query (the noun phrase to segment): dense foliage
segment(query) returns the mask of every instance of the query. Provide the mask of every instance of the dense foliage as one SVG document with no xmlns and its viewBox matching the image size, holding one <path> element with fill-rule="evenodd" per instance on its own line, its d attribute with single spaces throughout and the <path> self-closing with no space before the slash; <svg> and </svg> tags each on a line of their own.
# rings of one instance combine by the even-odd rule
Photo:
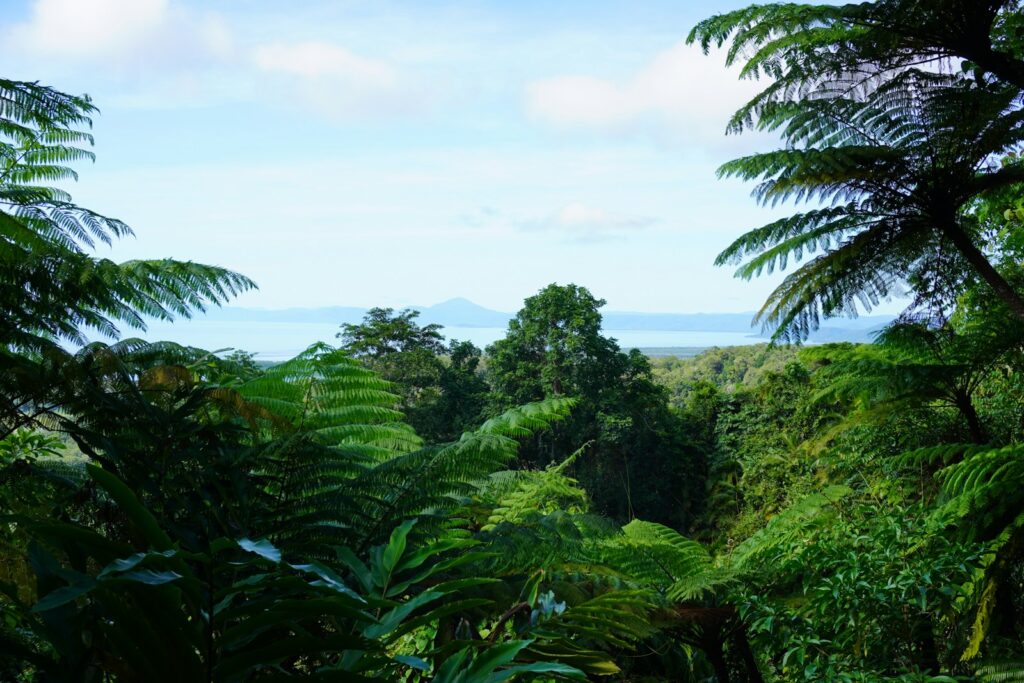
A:
<svg viewBox="0 0 1024 683">
<path fill-rule="evenodd" d="M 573 468 L 599 512 L 622 522 L 637 517 L 685 528 L 693 524 L 699 509 L 699 492 L 703 487 L 702 454 L 685 440 L 685 423 L 668 409 L 665 391 L 653 381 L 649 360 L 638 351 L 622 352 L 614 340 L 602 336 L 600 308 L 604 304 L 583 287 L 550 285 L 528 300 L 510 324 L 507 335 L 488 349 L 488 374 L 493 386 L 492 404 L 502 409 L 521 403 L 568 395 L 580 398 L 571 418 L 521 450 L 521 464 L 534 467 L 557 463 L 584 444 L 587 452 Z"/>
<path fill-rule="evenodd" d="M 164 259 L 118 263 L 91 255 L 92 244 L 130 234 L 128 226 L 77 205 L 60 185 L 75 178 L 72 163 L 89 158 L 91 101 L 30 82 L 0 81 L 0 679 L 26 683 L 289 680 L 496 683 L 509 680 L 736 681 L 1024 681 L 1024 286 L 1020 148 L 1024 139 L 1024 16 L 1018 2 L 881 0 L 851 5 L 769 4 L 739 10 L 701 22 L 690 39 L 729 47 L 728 58 L 770 81 L 730 125 L 778 132 L 784 147 L 731 162 L 721 172 L 762 181 L 754 193 L 763 201 L 811 200 L 813 207 L 743 235 L 721 254 L 745 278 L 807 259 L 776 288 L 759 316 L 779 341 L 803 339 L 823 316 L 857 312 L 905 287 L 912 304 L 870 344 L 712 349 L 694 358 L 649 360 L 601 334 L 601 300 L 578 285 L 550 285 L 525 301 L 504 338 L 484 351 L 417 322 L 417 312 L 372 309 L 362 324 L 342 326 L 340 347 L 317 343 L 287 362 L 261 368 L 251 357 L 120 337 L 120 325 L 145 331 L 145 319 L 192 315 L 253 285 L 242 276 L 218 267 Z M 86 343 L 97 332 L 113 341 Z"/>
</svg>

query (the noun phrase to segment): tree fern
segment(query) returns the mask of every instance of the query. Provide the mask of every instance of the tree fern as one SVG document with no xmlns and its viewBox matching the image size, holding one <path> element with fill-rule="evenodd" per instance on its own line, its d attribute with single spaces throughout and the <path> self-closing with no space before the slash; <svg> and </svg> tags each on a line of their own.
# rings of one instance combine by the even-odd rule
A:
<svg viewBox="0 0 1024 683">
<path fill-rule="evenodd" d="M 225 301 L 254 285 L 248 278 L 223 268 L 167 259 L 132 261 L 120 264 L 86 253 L 98 241 L 107 243 L 132 233 L 127 224 L 74 204 L 68 192 L 53 185 L 78 178 L 71 164 L 92 159 L 92 136 L 86 131 L 96 110 L 87 97 L 74 97 L 38 84 L 0 79 L 0 301 L 4 302 L 0 323 L 0 339 L 6 347 L 38 351 L 55 338 L 82 344 L 87 328 L 108 336 L 119 335 L 118 323 L 144 329 L 144 316 L 171 319 Z"/>
<path fill-rule="evenodd" d="M 1024 662 L 1020 661 L 1002 661 L 998 662 L 990 662 L 978 667 L 975 672 L 978 678 L 981 683 L 1016 683 L 1024 681 Z"/>
<path fill-rule="evenodd" d="M 775 108 L 763 127 L 781 129 L 787 148 L 731 161 L 720 169 L 720 175 L 761 181 L 753 193 L 763 204 L 789 200 L 827 202 L 834 206 L 795 214 L 743 235 L 719 255 L 717 264 L 742 263 L 736 275 L 747 278 L 787 266 L 790 260 L 808 259 L 773 292 L 756 317 L 781 340 L 800 340 L 816 328 L 822 316 L 855 315 L 860 308 L 869 310 L 890 296 L 897 284 L 924 278 L 943 249 L 952 250 L 1000 295 L 1017 315 L 1024 315 L 1024 303 L 982 253 L 972 222 L 961 215 L 973 197 L 997 187 L 1018 185 L 1023 177 L 1013 171 L 987 169 L 988 157 L 1015 149 L 1024 139 L 1021 113 L 1011 110 L 1016 90 L 993 86 L 962 90 L 946 77 L 909 70 L 879 87 L 868 100 L 802 101 Z"/>
<path fill-rule="evenodd" d="M 752 569 L 767 566 L 768 561 L 777 564 L 798 556 L 807 547 L 802 542 L 810 529 L 823 527 L 829 524 L 837 513 L 836 504 L 853 493 L 849 487 L 841 485 L 829 485 L 819 492 L 805 496 L 768 521 L 765 526 L 737 546 L 732 555 L 732 561 L 739 569 Z"/>
<path fill-rule="evenodd" d="M 1024 89 L 1024 65 L 1017 50 L 1016 31 L 1021 22 L 1018 3 L 1014 0 L 938 0 L 926 3 L 909 0 L 884 0 L 877 2 L 836 5 L 797 3 L 765 3 L 717 15 L 700 22 L 691 32 L 687 41 L 699 43 L 704 50 L 729 43 L 725 58 L 729 64 L 741 64 L 741 78 L 765 78 L 770 83 L 734 116 L 731 127 L 738 130 L 755 123 L 765 106 L 807 97 L 822 88 L 833 87 L 835 81 L 873 82 L 911 66 L 924 64 L 940 69 L 957 60 L 964 60 L 984 77 L 994 77 Z"/>
<path fill-rule="evenodd" d="M 342 352 L 323 344 L 315 344 L 295 358 L 267 369 L 261 376 L 240 387 L 239 392 L 252 402 L 262 406 L 292 424 L 293 428 L 313 434 L 320 443 L 329 446 L 344 446 L 377 458 L 385 458 L 396 453 L 412 451 L 422 443 L 409 426 L 402 421 L 402 414 L 395 408 L 399 397 L 391 391 L 392 386 Z"/>
</svg>

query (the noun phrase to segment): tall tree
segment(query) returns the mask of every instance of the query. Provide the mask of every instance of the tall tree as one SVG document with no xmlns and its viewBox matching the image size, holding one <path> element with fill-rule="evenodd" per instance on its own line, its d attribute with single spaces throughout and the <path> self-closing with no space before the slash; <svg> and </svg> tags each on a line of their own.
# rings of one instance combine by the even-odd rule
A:
<svg viewBox="0 0 1024 683">
<path fill-rule="evenodd" d="M 935 0 L 885 0 L 840 6 L 785 3 L 754 6 L 710 18 L 696 26 L 688 38 L 707 48 L 731 42 L 726 62 L 743 62 L 742 77 L 768 76 L 772 81 L 733 116 L 728 130 L 763 129 L 781 132 L 787 149 L 739 160 L 723 167 L 721 174 L 764 180 L 756 192 L 761 200 L 774 202 L 790 196 L 835 203 L 832 208 L 806 212 L 748 233 L 720 256 L 719 262 L 739 262 L 745 255 L 758 254 L 738 274 L 747 277 L 817 250 L 826 252 L 789 277 L 773 294 L 758 318 L 769 327 L 778 327 L 780 339 L 803 338 L 822 316 L 853 313 L 858 303 L 869 308 L 890 293 L 898 281 L 928 279 L 931 265 L 951 251 L 1004 300 L 1016 316 L 1024 319 L 1024 297 L 1002 275 L 968 213 L 977 196 L 1008 186 L 1019 189 L 1022 178 L 1019 167 L 990 167 L 991 157 L 1015 151 L 1021 143 L 1019 97 L 1024 80 L 1019 1 Z"/>
<path fill-rule="evenodd" d="M 397 312 L 390 308 L 372 308 L 360 324 L 344 324 L 337 336 L 342 342 L 342 349 L 393 383 L 402 398 L 401 407 L 416 431 L 430 441 L 444 441 L 456 438 L 465 430 L 475 425 L 481 413 L 486 387 L 478 369 L 481 351 L 470 343 L 453 340 L 445 347 L 442 326 L 435 324 L 420 325 L 417 321 L 419 311 L 407 309 Z"/>
<path fill-rule="evenodd" d="M 489 347 L 490 365 L 496 390 L 509 402 L 532 400 L 546 396 L 586 394 L 608 386 L 623 370 L 618 347 L 613 340 L 602 336 L 600 309 L 606 301 L 594 298 L 588 290 L 573 284 L 562 286 L 552 284 L 524 302 L 524 306 L 510 323 L 506 337 Z"/>
<path fill-rule="evenodd" d="M 1020 35 L 1024 22 L 1020 0 L 882 0 L 847 4 L 767 3 L 715 15 L 699 23 L 690 33 L 688 42 L 698 42 L 704 50 L 729 43 L 727 64 L 742 63 L 741 77 L 750 78 L 766 77 L 770 83 L 731 119 L 730 130 L 738 131 L 754 123 L 765 105 L 804 98 L 809 92 L 838 80 L 865 87 L 883 76 L 926 64 L 931 70 L 960 66 L 977 74 L 981 80 L 999 80 L 1024 90 L 1024 52 Z"/>
<path fill-rule="evenodd" d="M 75 204 L 69 193 L 53 184 L 78 179 L 72 163 L 91 160 L 93 139 L 87 131 L 96 110 L 87 97 L 75 97 L 36 83 L 0 79 L 0 397 L 0 433 L 5 434 L 31 420 L 40 406 L 44 415 L 67 399 L 68 372 L 74 373 L 76 361 L 59 343 L 83 344 L 89 332 L 118 337 L 121 325 L 145 330 L 145 316 L 168 320 L 219 304 L 254 285 L 250 280 L 225 268 L 169 259 L 136 260 L 120 263 L 91 255 L 96 241 L 107 243 L 133 233 L 126 224 Z"/>
<path fill-rule="evenodd" d="M 572 465 L 599 512 L 624 521 L 637 516 L 685 528 L 702 504 L 704 468 L 702 454 L 686 441 L 681 419 L 669 410 L 667 392 L 653 382 L 649 361 L 638 351 L 623 353 L 614 340 L 601 335 L 601 301 L 581 286 L 551 284 L 529 299 L 510 324 L 506 337 L 488 348 L 488 372 L 493 386 L 492 409 L 499 411 L 512 404 L 566 395 L 580 399 L 571 419 L 521 451 L 521 466 L 536 467 L 560 462 L 586 443 L 591 445 Z"/>
</svg>

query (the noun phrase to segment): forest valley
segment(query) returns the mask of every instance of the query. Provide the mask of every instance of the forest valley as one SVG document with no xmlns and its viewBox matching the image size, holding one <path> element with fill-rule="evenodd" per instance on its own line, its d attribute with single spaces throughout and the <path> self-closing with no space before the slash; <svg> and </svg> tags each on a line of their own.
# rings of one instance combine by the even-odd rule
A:
<svg viewBox="0 0 1024 683">
<path fill-rule="evenodd" d="M 755 319 L 774 335 L 770 345 L 709 350 L 694 359 L 650 359 L 601 335 L 601 301 L 581 286 L 552 284 L 526 300 L 503 339 L 484 349 L 451 339 L 409 310 L 373 309 L 362 323 L 341 326 L 335 344 L 316 343 L 290 361 L 266 366 L 241 350 L 227 355 L 141 338 L 147 320 L 189 317 L 255 286 L 248 278 L 220 267 L 162 258 L 117 263 L 93 255 L 93 246 L 132 234 L 128 225 L 76 204 L 65 189 L 77 163 L 91 159 L 93 103 L 32 81 L 0 80 L 0 680 L 41 682 L 502 681 L 1024 681 L 1024 165 L 1024 10 L 1008 0 L 884 0 L 847 5 L 761 4 L 707 19 L 688 38 L 706 50 L 718 47 L 763 89 L 728 122 L 730 132 L 768 131 L 780 146 L 727 163 L 719 173 L 755 182 L 754 198 L 768 204 L 789 200 L 806 208 L 743 234 L 718 257 L 744 278 L 789 269 Z M 906 292 L 908 308 L 870 344 L 799 345 L 823 318 L 856 313 Z"/>
</svg>

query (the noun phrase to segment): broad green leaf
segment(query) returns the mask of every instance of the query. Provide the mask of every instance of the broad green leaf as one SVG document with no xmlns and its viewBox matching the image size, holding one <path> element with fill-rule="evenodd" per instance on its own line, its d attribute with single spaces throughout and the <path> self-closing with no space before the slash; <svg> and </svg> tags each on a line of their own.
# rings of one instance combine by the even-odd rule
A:
<svg viewBox="0 0 1024 683">
<path fill-rule="evenodd" d="M 156 519 L 139 501 L 132 491 L 120 479 L 96 465 L 90 463 L 85 466 L 91 478 L 108 493 L 127 516 L 133 525 L 151 546 L 161 551 L 170 550 L 173 545 L 169 537 L 160 527 Z"/>
<path fill-rule="evenodd" d="M 59 588 L 48 594 L 36 603 L 32 608 L 33 612 L 43 612 L 60 606 L 68 603 L 88 593 L 97 585 L 96 581 L 90 578 L 87 578 L 74 584 Z"/>
<path fill-rule="evenodd" d="M 248 538 L 242 538 L 237 541 L 239 547 L 246 551 L 257 555 L 274 563 L 280 563 L 281 559 L 281 552 L 269 540 L 265 539 L 254 541 Z"/>
</svg>

